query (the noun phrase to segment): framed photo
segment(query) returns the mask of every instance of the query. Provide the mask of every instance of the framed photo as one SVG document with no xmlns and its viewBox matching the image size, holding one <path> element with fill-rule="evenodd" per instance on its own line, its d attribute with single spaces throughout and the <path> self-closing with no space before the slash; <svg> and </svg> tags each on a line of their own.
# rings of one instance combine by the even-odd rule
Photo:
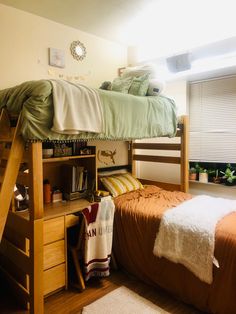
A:
<svg viewBox="0 0 236 314">
<path fill-rule="evenodd" d="M 63 68 L 65 68 L 65 52 L 62 50 L 54 48 L 49 48 L 49 65 L 56 67 Z"/>
<path fill-rule="evenodd" d="M 80 154 L 83 155 L 90 155 L 91 153 L 91 148 L 89 147 L 85 147 L 80 149 Z"/>
</svg>

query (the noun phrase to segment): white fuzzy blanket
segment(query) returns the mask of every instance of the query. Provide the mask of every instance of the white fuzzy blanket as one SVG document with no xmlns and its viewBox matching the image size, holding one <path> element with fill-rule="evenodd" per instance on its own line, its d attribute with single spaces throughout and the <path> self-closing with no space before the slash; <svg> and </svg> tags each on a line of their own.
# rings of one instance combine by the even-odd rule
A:
<svg viewBox="0 0 236 314">
<path fill-rule="evenodd" d="M 53 94 L 54 114 L 52 131 L 63 134 L 77 134 L 81 132 L 81 131 L 99 133 L 103 132 L 103 116 L 101 103 L 100 98 L 96 90 L 85 86 L 80 84 L 76 84 L 62 80 L 50 80 L 52 84 L 53 88 Z"/>
<path fill-rule="evenodd" d="M 217 222 L 226 215 L 236 210 L 236 201 L 222 198 L 216 198 L 204 195 L 201 195 L 188 200 L 176 207 L 168 210 L 164 213 L 161 221 L 159 231 L 156 237 L 153 253 L 159 257 L 165 257 L 173 262 L 182 264 L 196 275 L 201 280 L 209 284 L 212 283 L 213 277 L 213 267 L 214 257 L 215 231 Z"/>
</svg>

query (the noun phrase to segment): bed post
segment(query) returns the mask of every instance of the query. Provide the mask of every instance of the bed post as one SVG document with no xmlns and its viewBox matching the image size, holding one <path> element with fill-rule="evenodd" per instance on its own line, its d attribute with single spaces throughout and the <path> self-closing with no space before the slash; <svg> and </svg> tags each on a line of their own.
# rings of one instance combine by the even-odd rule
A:
<svg viewBox="0 0 236 314">
<path fill-rule="evenodd" d="M 30 143 L 29 148 L 29 161 L 30 181 L 29 198 L 30 202 L 29 206 L 30 220 L 30 269 L 29 282 L 30 304 L 30 313 L 42 314 L 44 311 L 43 284 L 43 193 L 43 181 L 42 158 L 42 142 L 36 142 L 34 143 Z"/>
<path fill-rule="evenodd" d="M 189 119 L 187 115 L 185 115 L 181 117 L 181 125 L 182 129 L 181 136 L 181 152 L 180 150 L 181 156 L 181 165 L 180 163 L 181 169 L 181 174 L 180 172 L 181 180 L 181 191 L 186 192 L 188 192 L 189 188 L 188 169 L 189 168 L 188 163 L 188 152 L 189 128 Z"/>
</svg>

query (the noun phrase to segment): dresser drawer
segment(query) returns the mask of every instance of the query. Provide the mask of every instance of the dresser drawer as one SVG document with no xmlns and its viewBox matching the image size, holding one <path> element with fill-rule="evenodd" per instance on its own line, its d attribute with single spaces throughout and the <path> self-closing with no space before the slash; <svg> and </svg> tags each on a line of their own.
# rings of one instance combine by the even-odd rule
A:
<svg viewBox="0 0 236 314">
<path fill-rule="evenodd" d="M 78 216 L 71 214 L 70 215 L 66 215 L 65 220 L 66 218 L 65 223 L 67 228 L 70 227 L 71 227 L 78 224 L 79 222 L 79 218 L 80 220 L 79 216 Z"/>
<path fill-rule="evenodd" d="M 65 242 L 64 240 L 60 240 L 46 245 L 44 245 L 44 264 L 43 269 L 45 270 L 54 266 L 62 263 L 65 262 Z"/>
<path fill-rule="evenodd" d="M 44 221 L 44 233 L 43 231 L 44 239 L 44 244 L 50 243 L 65 238 L 65 231 L 64 216 L 62 217 L 60 217 Z"/>
<path fill-rule="evenodd" d="M 64 287 L 65 287 L 66 281 L 66 275 L 65 271 L 66 271 L 65 263 L 54 267 L 45 271 L 44 272 L 44 295 L 46 295 Z"/>
</svg>

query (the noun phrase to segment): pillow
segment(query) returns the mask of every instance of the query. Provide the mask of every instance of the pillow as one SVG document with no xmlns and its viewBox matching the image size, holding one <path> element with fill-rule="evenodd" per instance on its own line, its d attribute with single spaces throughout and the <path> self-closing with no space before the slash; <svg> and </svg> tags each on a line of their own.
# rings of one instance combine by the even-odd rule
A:
<svg viewBox="0 0 236 314">
<path fill-rule="evenodd" d="M 100 179 L 105 188 L 109 191 L 112 196 L 115 197 L 124 193 L 125 193 L 142 188 L 143 188 L 143 186 L 139 180 L 135 178 L 129 173 L 126 174 L 103 177 Z"/>
<path fill-rule="evenodd" d="M 103 82 L 99 88 L 105 90 L 111 90 L 111 82 L 110 81 L 106 81 L 104 82 Z"/>
<path fill-rule="evenodd" d="M 118 77 L 114 79 L 111 86 L 111 90 L 113 91 L 122 92 L 120 93 L 125 93 L 127 94 L 130 88 L 131 84 L 133 80 L 133 78 L 132 77 L 122 78 Z"/>
<path fill-rule="evenodd" d="M 128 170 L 126 169 L 118 169 L 118 170 L 102 171 L 98 171 L 98 176 L 99 178 L 102 177 L 115 175 L 128 173 Z"/>
<path fill-rule="evenodd" d="M 147 74 L 149 75 L 149 78 L 155 78 L 156 76 L 156 67 L 155 65 L 150 63 L 150 64 L 143 65 L 134 67 L 129 67 L 125 68 L 125 69 L 122 73 L 122 78 L 133 77 L 139 77 L 144 75 Z"/>
<path fill-rule="evenodd" d="M 159 95 L 163 91 L 165 84 L 163 81 L 154 79 L 150 79 L 152 80 L 149 80 L 149 84 L 147 92 L 148 97 L 149 96 L 155 96 Z"/>
<path fill-rule="evenodd" d="M 133 81 L 132 82 L 128 93 L 133 95 L 140 96 L 145 96 L 147 93 L 148 88 L 149 84 L 149 74 L 144 75 L 139 77 L 134 77 Z"/>
</svg>

